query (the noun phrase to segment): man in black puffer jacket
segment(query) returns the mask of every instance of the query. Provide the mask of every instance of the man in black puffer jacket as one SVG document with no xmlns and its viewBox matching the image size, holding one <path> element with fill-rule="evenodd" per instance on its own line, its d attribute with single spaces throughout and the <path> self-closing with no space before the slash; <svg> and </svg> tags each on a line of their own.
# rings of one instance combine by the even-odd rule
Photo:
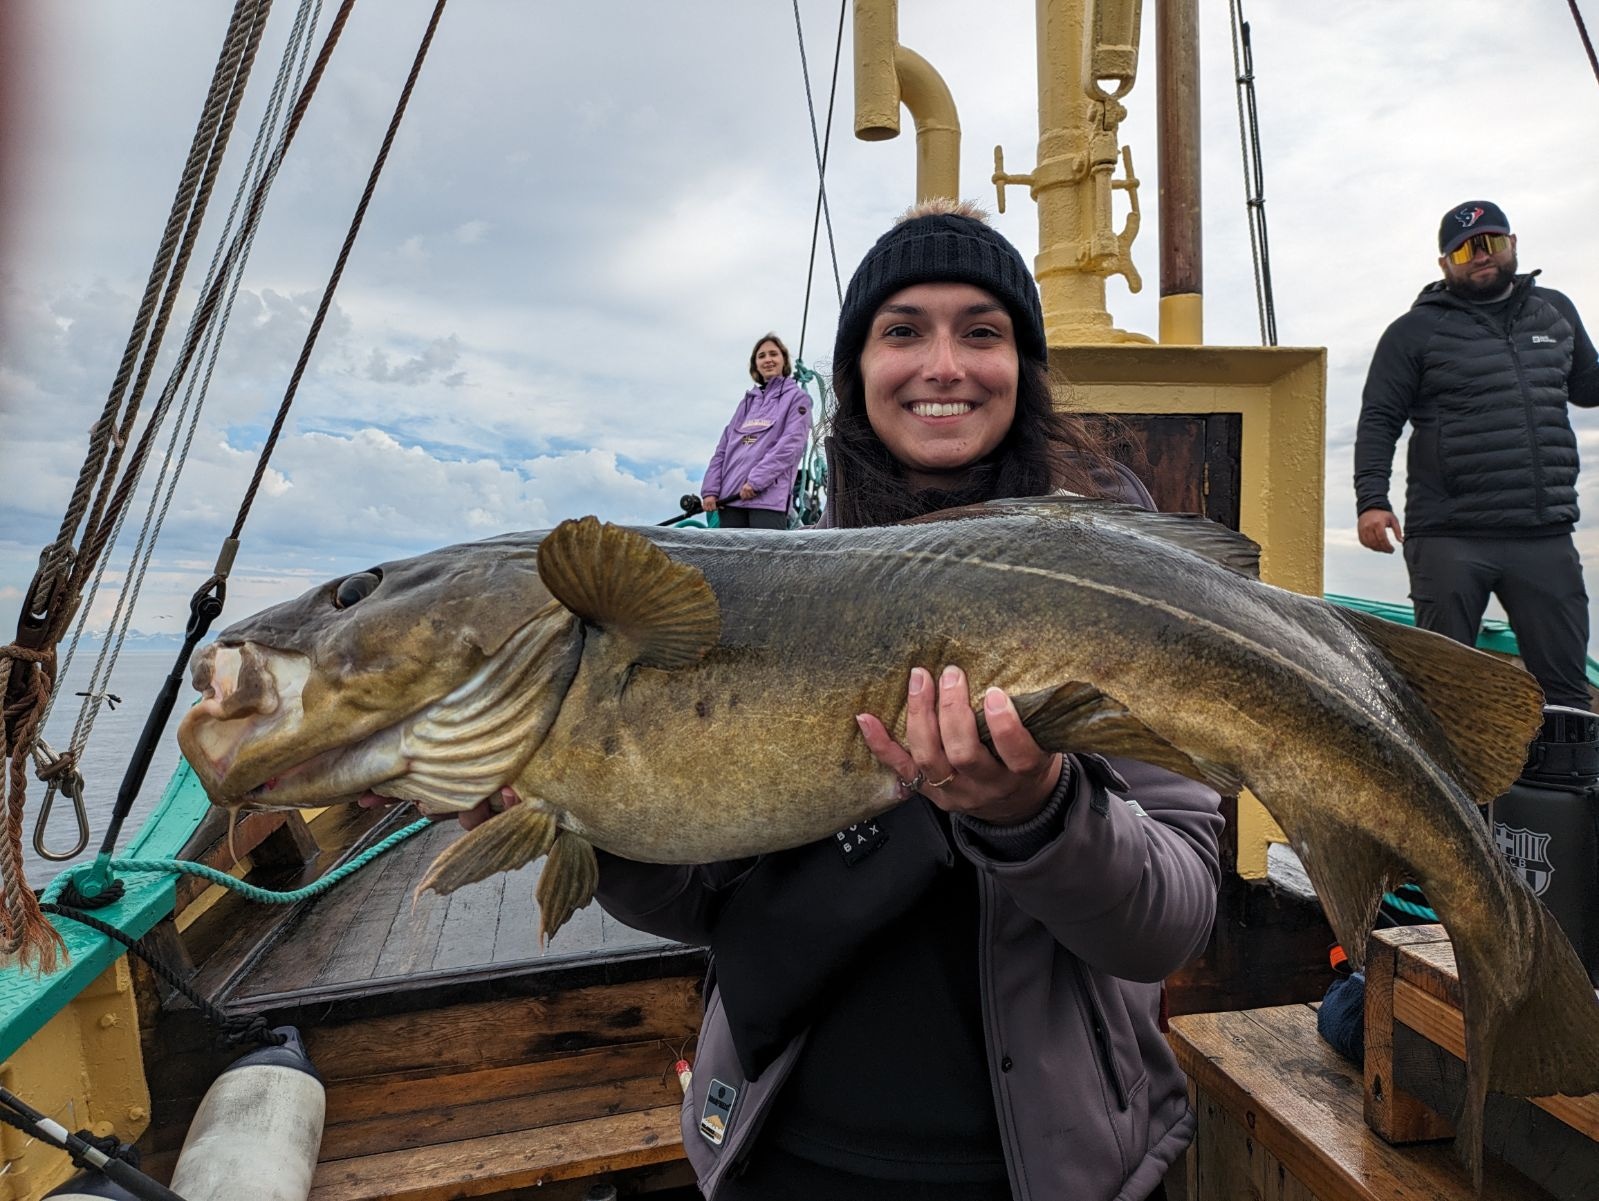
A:
<svg viewBox="0 0 1599 1201">
<path fill-rule="evenodd" d="M 1425 287 L 1410 310 L 1387 327 L 1374 352 L 1364 392 L 1354 456 L 1359 540 L 1370 549 L 1391 554 L 1390 532 L 1403 544 L 1418 625 L 1473 646 L 1490 592 L 1503 603 L 1527 667 L 1542 685 L 1548 703 L 1589 709 L 1586 668 L 1589 613 L 1581 566 L 1572 535 L 1577 518 L 1578 451 L 1566 406 L 1599 406 L 1599 358 L 1570 298 L 1533 282 L 1538 272 L 1517 275 L 1516 239 L 1502 210 L 1490 201 L 1469 201 L 1444 215 L 1439 235 L 1441 279 Z M 1387 494 L 1395 445 L 1406 421 L 1412 423 L 1403 532 Z"/>
</svg>

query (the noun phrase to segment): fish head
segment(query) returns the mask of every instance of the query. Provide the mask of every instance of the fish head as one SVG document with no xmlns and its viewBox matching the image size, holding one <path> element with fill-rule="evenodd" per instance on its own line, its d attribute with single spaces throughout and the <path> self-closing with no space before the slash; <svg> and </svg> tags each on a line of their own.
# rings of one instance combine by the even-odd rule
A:
<svg viewBox="0 0 1599 1201">
<path fill-rule="evenodd" d="M 537 574 L 537 537 L 513 536 L 459 546 L 341 576 L 229 627 L 190 661 L 193 685 L 202 696 L 179 724 L 178 743 L 214 804 L 255 809 L 298 808 L 354 799 L 368 791 L 413 800 L 429 813 L 466 809 L 510 781 L 552 724 L 582 649 L 578 620 L 554 602 Z"/>
</svg>

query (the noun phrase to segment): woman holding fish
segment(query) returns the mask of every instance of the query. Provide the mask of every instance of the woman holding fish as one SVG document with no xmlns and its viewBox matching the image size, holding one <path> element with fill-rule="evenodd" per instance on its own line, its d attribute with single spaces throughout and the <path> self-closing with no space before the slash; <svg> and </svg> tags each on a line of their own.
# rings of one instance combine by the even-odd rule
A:
<svg viewBox="0 0 1599 1201">
<path fill-rule="evenodd" d="M 699 867 L 641 864 L 600 853 L 599 899 L 613 915 L 639 928 L 711 948 L 711 985 L 684 1115 L 685 1145 L 707 1198 L 784 1198 L 1079 1199 L 1162 1197 L 1162 1177 L 1192 1137 L 1185 1082 L 1159 1030 L 1160 981 L 1204 948 L 1214 913 L 1221 820 L 1215 791 L 1141 762 L 1042 751 L 1004 691 L 981 693 L 986 742 L 973 709 L 973 682 L 952 662 L 911 671 L 901 739 L 871 713 L 856 718 L 871 753 L 902 780 L 905 802 L 881 817 L 791 851 Z M 1133 475 L 1095 452 L 1081 425 L 1052 409 L 1039 293 L 1019 253 L 972 207 L 937 203 L 915 210 L 881 238 L 854 274 L 841 312 L 834 359 L 838 411 L 830 440 L 828 525 L 876 526 L 969 502 L 1071 489 L 1153 506 Z M 985 637 L 975 613 L 971 628 L 948 632 L 953 659 L 962 640 Z"/>
<path fill-rule="evenodd" d="M 789 351 L 774 332 L 758 340 L 750 354 L 749 374 L 756 385 L 746 392 L 724 430 L 702 480 L 702 504 L 705 511 L 718 513 L 720 527 L 787 529 L 789 504 L 810 428 L 810 398 L 793 377 Z"/>
</svg>

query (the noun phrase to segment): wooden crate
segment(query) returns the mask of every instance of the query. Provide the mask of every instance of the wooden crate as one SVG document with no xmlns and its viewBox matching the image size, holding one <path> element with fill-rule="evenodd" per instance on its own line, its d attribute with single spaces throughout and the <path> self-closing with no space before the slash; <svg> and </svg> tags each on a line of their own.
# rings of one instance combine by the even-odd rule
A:
<svg viewBox="0 0 1599 1201">
<path fill-rule="evenodd" d="M 1464 1026 L 1461 1014 L 1461 992 L 1452 946 L 1440 924 L 1378 930 L 1368 943 L 1365 1018 L 1365 1116 L 1371 1128 L 1393 1144 L 1450 1136 L 1464 1090 Z M 1581 1097 L 1510 1098 L 1490 1093 L 1485 1116 L 1485 1149 L 1517 1168 L 1559 1201 L 1586 1201 L 1599 1196 L 1599 1093 Z"/>
<path fill-rule="evenodd" d="M 1190 1080 L 1190 1099 L 1199 1120 L 1186 1171 L 1186 1201 L 1548 1201 L 1548 1195 L 1502 1164 L 1490 1161 L 1482 1194 L 1477 1194 L 1446 1143 L 1393 1147 L 1369 1130 L 1363 1116 L 1364 1083 L 1359 1068 L 1338 1056 L 1316 1033 L 1314 1006 L 1302 1004 L 1252 1010 L 1184 1016 L 1172 1019 L 1170 1040 Z"/>
</svg>

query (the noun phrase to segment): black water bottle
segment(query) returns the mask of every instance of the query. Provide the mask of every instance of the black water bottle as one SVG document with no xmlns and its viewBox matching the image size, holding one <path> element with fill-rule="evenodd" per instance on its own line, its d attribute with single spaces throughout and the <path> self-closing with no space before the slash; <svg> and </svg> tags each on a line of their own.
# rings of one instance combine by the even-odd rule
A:
<svg viewBox="0 0 1599 1201">
<path fill-rule="evenodd" d="M 1599 715 L 1563 706 L 1546 706 L 1542 730 L 1532 744 L 1522 775 L 1490 808 L 1491 834 L 1497 846 L 1555 917 L 1577 951 L 1592 981 L 1599 986 Z"/>
</svg>

